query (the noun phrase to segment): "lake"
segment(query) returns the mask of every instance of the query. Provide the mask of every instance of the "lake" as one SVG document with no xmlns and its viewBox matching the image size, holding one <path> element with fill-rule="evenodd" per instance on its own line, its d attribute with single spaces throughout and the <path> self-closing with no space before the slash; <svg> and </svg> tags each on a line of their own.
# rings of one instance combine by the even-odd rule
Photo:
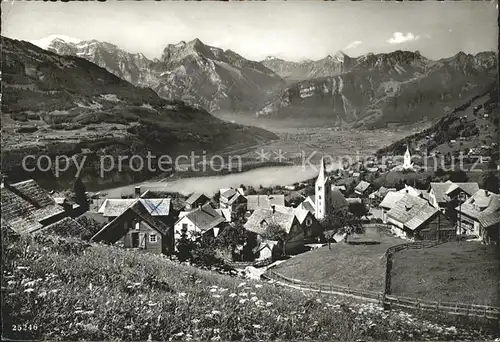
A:
<svg viewBox="0 0 500 342">
<path fill-rule="evenodd" d="M 305 166 L 294 165 L 292 166 L 285 166 L 265 167 L 239 173 L 234 173 L 221 176 L 193 177 L 177 179 L 170 182 L 168 180 L 151 182 L 145 182 L 101 191 L 107 193 L 106 198 L 119 198 L 123 195 L 129 195 L 133 194 L 135 186 L 141 186 L 141 192 L 148 190 L 161 190 L 173 192 L 178 192 L 187 195 L 196 192 L 201 192 L 209 195 L 213 195 L 222 188 L 234 187 L 238 187 L 242 184 L 257 188 L 261 185 L 264 187 L 290 185 L 297 182 L 301 182 L 317 176 L 319 168 L 311 165 Z M 339 165 L 328 165 L 327 172 L 336 169 Z"/>
</svg>

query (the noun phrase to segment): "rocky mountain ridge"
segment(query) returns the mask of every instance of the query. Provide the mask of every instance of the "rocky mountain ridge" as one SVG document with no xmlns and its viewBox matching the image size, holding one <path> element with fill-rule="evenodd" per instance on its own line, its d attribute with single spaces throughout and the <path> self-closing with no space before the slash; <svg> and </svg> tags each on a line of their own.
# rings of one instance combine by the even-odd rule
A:
<svg viewBox="0 0 500 342">
<path fill-rule="evenodd" d="M 323 77 L 296 82 L 264 102 L 255 115 L 266 117 L 288 117 L 300 119 L 308 116 L 321 117 L 340 124 L 352 124 L 358 127 L 374 128 L 385 127 L 390 124 L 411 123 L 423 120 L 435 120 L 467 99 L 483 91 L 495 81 L 497 62 L 497 56 L 492 52 L 485 52 L 474 55 L 460 53 L 450 58 L 433 61 L 422 56 L 419 52 L 396 51 L 391 53 L 366 55 L 357 58 L 356 63 L 348 72 L 335 76 Z"/>
<path fill-rule="evenodd" d="M 102 67 L 137 86 L 152 88 L 157 94 L 166 99 L 173 100 L 181 100 L 195 106 L 199 106 L 211 112 L 227 111 L 236 112 L 253 110 L 257 104 L 267 97 L 269 93 L 283 86 L 283 82 L 280 77 L 260 63 L 248 60 L 230 50 L 226 50 L 206 45 L 198 39 L 187 42 L 182 41 L 177 44 L 168 44 L 159 59 L 150 60 L 141 54 L 131 54 L 110 43 L 94 41 L 82 41 L 78 43 L 69 43 L 57 38 L 48 46 L 48 50 L 63 55 L 71 55 L 84 58 Z"/>
</svg>

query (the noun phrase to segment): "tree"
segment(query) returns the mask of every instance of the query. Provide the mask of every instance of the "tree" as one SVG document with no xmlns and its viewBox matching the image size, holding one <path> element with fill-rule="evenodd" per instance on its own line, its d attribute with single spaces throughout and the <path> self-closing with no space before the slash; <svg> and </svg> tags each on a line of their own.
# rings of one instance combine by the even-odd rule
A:
<svg viewBox="0 0 500 342">
<path fill-rule="evenodd" d="M 360 234 L 365 230 L 359 218 L 352 213 L 347 210 L 337 210 L 332 213 L 328 215 L 323 219 L 322 223 L 324 228 L 328 231 L 333 231 L 329 234 L 346 234 L 343 242 L 347 242 L 348 236 L 354 233 Z"/>
<path fill-rule="evenodd" d="M 276 248 L 276 252 L 273 250 L 273 258 L 278 257 L 286 253 L 284 246 L 285 246 L 285 242 L 287 235 L 286 231 L 282 227 L 277 224 L 271 224 L 267 226 L 267 227 L 262 237 L 267 240 L 278 241 Z"/>
<path fill-rule="evenodd" d="M 244 227 L 240 224 L 235 224 L 234 226 L 230 226 L 224 229 L 220 232 L 215 240 L 216 245 L 225 248 L 230 247 L 233 249 L 238 245 L 244 245 L 247 241 L 247 232 Z"/>
<path fill-rule="evenodd" d="M 177 256 L 180 261 L 185 261 L 191 258 L 192 256 L 191 252 L 194 248 L 194 246 L 193 242 L 189 237 L 187 231 L 188 230 L 182 230 L 181 235 L 181 236 L 177 241 L 176 245 L 177 249 Z"/>
<path fill-rule="evenodd" d="M 490 171 L 484 176 L 483 181 L 483 189 L 495 193 L 499 193 L 500 181 L 496 173 L 492 171 Z"/>
<path fill-rule="evenodd" d="M 450 177 L 449 180 L 453 182 L 466 182 L 468 181 L 468 177 L 465 171 L 461 170 L 457 170 L 459 171 L 452 171 L 449 173 Z"/>
<path fill-rule="evenodd" d="M 79 177 L 75 181 L 73 188 L 76 203 L 83 207 L 83 208 L 88 209 L 89 205 L 87 196 L 86 192 L 86 188 L 84 184 Z"/>
<path fill-rule="evenodd" d="M 213 195 L 212 200 L 213 204 L 217 207 L 219 206 L 220 196 L 221 195 L 220 191 L 218 191 Z"/>
<path fill-rule="evenodd" d="M 360 219 L 364 216 L 368 215 L 368 210 L 366 206 L 361 202 L 354 202 L 349 204 L 349 212 L 353 214 L 356 218 Z"/>
</svg>

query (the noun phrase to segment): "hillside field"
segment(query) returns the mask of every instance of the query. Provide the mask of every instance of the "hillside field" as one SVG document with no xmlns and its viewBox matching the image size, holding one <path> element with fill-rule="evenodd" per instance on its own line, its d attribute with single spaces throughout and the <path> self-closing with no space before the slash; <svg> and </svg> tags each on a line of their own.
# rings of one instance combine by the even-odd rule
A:
<svg viewBox="0 0 500 342">
<path fill-rule="evenodd" d="M 434 318 L 424 318 L 394 310 L 386 311 L 379 307 L 330 296 L 319 296 L 281 288 L 266 282 L 244 280 L 194 268 L 171 261 L 164 257 L 137 253 L 107 246 L 86 244 L 82 241 L 40 236 L 32 240 L 21 240 L 11 243 L 4 243 L 2 247 L 3 256 L 2 299 L 4 311 L 3 324 L 3 338 L 63 341 L 78 340 L 193 340 L 201 341 L 238 340 L 332 340 L 352 341 L 434 339 L 445 340 L 494 338 L 492 336 L 474 329 L 469 325 L 444 325 Z"/>
</svg>

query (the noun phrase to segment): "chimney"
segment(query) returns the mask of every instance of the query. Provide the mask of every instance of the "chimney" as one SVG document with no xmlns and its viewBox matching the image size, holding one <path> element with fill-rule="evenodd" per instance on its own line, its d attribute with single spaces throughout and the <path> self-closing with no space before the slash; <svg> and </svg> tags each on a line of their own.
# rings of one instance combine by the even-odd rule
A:
<svg viewBox="0 0 500 342">
<path fill-rule="evenodd" d="M 141 188 L 140 186 L 136 186 L 135 189 L 134 196 L 135 198 L 139 198 L 141 194 Z"/>
</svg>

